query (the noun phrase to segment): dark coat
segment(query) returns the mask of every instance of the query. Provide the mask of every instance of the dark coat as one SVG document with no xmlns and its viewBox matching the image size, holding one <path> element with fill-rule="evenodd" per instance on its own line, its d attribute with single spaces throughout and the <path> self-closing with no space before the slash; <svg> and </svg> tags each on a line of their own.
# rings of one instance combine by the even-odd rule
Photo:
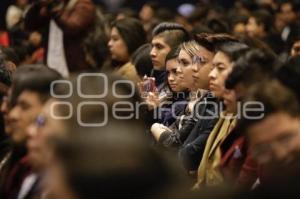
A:
<svg viewBox="0 0 300 199">
<path fill-rule="evenodd" d="M 205 98 L 208 103 L 202 103 L 198 108 L 198 115 L 202 117 L 212 116 L 212 114 L 218 117 L 213 117 L 209 119 L 201 118 L 193 125 L 191 129 L 186 129 L 191 132 L 186 132 L 182 135 L 185 140 L 179 150 L 179 158 L 186 170 L 190 171 L 194 171 L 198 169 L 203 153 L 205 148 L 206 142 L 210 133 L 218 120 L 219 115 L 218 110 L 215 110 L 216 107 L 211 103 L 218 103 L 216 98 L 210 96 Z"/>
<path fill-rule="evenodd" d="M 215 98 L 211 97 L 209 93 L 208 93 L 199 101 L 195 104 L 195 108 L 194 113 L 198 114 L 194 114 L 186 119 L 185 120 L 182 125 L 182 128 L 178 129 L 178 125 L 177 124 L 175 129 L 171 132 L 166 131 L 160 136 L 159 143 L 166 147 L 173 147 L 177 148 L 181 146 L 185 147 L 187 139 L 191 141 L 189 137 L 195 126 L 198 122 L 202 121 L 202 131 L 207 130 L 209 134 L 212 129 L 214 125 L 215 122 L 210 119 L 204 120 L 198 117 L 207 116 L 208 116 L 215 107 L 210 103 L 208 102 L 215 102 L 216 100 Z M 176 124 L 179 122 L 177 121 L 174 123 Z M 212 122 L 213 124 L 210 123 Z"/>
<path fill-rule="evenodd" d="M 222 149 L 222 157 L 221 166 L 225 181 L 244 188 L 250 189 L 255 182 L 259 176 L 258 175 L 258 167 L 255 161 L 251 155 L 249 149 L 245 136 L 239 134 L 234 130 L 224 141 L 221 147 Z"/>
<path fill-rule="evenodd" d="M 64 46 L 66 59 L 69 71 L 71 72 L 76 71 L 85 70 L 89 68 L 85 58 L 84 48 L 83 50 L 82 42 L 88 32 L 94 24 L 95 18 L 95 6 L 91 0 L 78 0 L 74 6 L 70 9 L 66 9 L 66 5 L 62 11 L 53 15 L 49 14 L 43 17 L 40 12 L 44 7 L 39 3 L 34 3 L 27 13 L 25 17 L 25 29 L 32 31 L 37 30 L 46 29 L 44 36 L 43 34 L 44 42 L 44 46 L 46 50 L 46 54 L 47 56 L 48 43 L 49 27 L 51 19 L 55 19 L 58 26 L 62 29 L 64 36 Z M 46 63 L 47 58 L 45 58 Z"/>
</svg>

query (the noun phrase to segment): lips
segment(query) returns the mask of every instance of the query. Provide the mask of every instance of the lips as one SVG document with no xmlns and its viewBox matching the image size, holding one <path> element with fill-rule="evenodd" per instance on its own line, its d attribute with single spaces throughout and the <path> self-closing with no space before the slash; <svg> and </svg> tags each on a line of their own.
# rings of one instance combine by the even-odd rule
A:
<svg viewBox="0 0 300 199">
<path fill-rule="evenodd" d="M 170 84 L 171 89 L 172 88 L 176 88 L 177 85 L 175 84 Z"/>
<path fill-rule="evenodd" d="M 195 79 L 199 79 L 199 77 L 198 76 L 194 76 L 193 74 L 192 78 Z"/>
<path fill-rule="evenodd" d="M 210 80 L 209 85 L 210 90 L 216 90 L 218 86 L 212 82 Z"/>
<path fill-rule="evenodd" d="M 152 60 L 152 64 L 155 65 L 159 63 L 158 61 L 154 60 Z"/>
</svg>

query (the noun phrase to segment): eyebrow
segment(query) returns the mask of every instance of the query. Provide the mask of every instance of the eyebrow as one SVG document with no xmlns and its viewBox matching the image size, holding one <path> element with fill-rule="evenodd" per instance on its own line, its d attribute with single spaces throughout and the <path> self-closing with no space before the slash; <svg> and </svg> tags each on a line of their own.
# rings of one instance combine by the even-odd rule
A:
<svg viewBox="0 0 300 199">
<path fill-rule="evenodd" d="M 213 63 L 213 65 L 218 66 L 225 66 L 225 64 L 221 62 L 216 62 L 218 63 Z"/>
</svg>

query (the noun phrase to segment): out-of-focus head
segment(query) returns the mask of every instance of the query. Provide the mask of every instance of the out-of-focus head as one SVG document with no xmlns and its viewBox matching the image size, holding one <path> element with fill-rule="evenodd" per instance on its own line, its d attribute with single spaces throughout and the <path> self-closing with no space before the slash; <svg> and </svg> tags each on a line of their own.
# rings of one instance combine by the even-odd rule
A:
<svg viewBox="0 0 300 199">
<path fill-rule="evenodd" d="M 289 1 L 283 3 L 279 6 L 281 18 L 286 26 L 287 25 L 288 25 L 295 21 L 296 17 L 295 7 L 294 6 L 293 2 L 289 2 Z"/>
<path fill-rule="evenodd" d="M 221 44 L 217 45 L 216 52 L 216 53 L 213 59 L 212 69 L 210 73 L 209 74 L 209 85 L 210 89 L 214 94 L 217 98 L 222 98 L 225 91 L 225 82 L 228 76 L 231 72 L 233 68 L 233 64 L 235 60 L 239 57 L 241 53 L 248 49 L 248 46 L 242 43 L 229 41 L 230 42 L 225 42 Z"/>
<path fill-rule="evenodd" d="M 247 104 L 247 108 L 239 124 L 243 132 L 247 132 L 253 157 L 255 157 L 259 164 L 272 168 L 279 168 L 283 169 L 290 165 L 299 159 L 300 145 L 300 134 L 299 130 L 300 126 L 300 108 L 299 103 L 294 94 L 287 87 L 282 86 L 278 81 L 274 80 L 261 83 L 249 91 L 244 104 Z"/>
<path fill-rule="evenodd" d="M 158 8 L 158 6 L 157 2 L 147 2 L 147 3 L 143 5 L 142 9 L 140 10 L 139 15 L 140 19 L 144 22 L 148 22 L 152 20 L 153 19 Z"/>
<path fill-rule="evenodd" d="M 111 28 L 110 39 L 108 43 L 108 46 L 111 53 L 112 59 L 121 63 L 125 63 L 129 61 L 133 52 L 146 42 L 146 34 L 140 21 L 136 19 L 132 18 L 123 18 L 125 19 L 120 19 L 113 22 L 112 21 Z"/>
<path fill-rule="evenodd" d="M 254 12 L 253 12 L 248 19 L 248 22 L 246 26 L 246 30 L 248 35 L 252 37 L 262 38 L 266 37 L 270 30 L 271 30 L 273 22 L 272 19 L 272 17 L 268 11 L 264 10 L 259 10 Z"/>
<path fill-rule="evenodd" d="M 298 56 L 291 58 L 279 68 L 280 69 L 276 71 L 276 76 L 282 84 L 291 89 L 296 95 L 299 101 L 300 101 L 300 90 L 298 85 L 300 84 L 300 68 L 298 67 L 300 63 L 300 57 Z"/>
<path fill-rule="evenodd" d="M 132 62 L 136 69 L 137 73 L 140 77 L 141 79 L 146 75 L 149 77 L 153 68 L 152 62 L 150 54 L 151 48 L 151 44 L 144 44 L 135 51 L 132 56 Z"/>
<path fill-rule="evenodd" d="M 234 66 L 231 72 L 226 80 L 226 89 L 234 89 L 239 99 L 242 99 L 250 88 L 257 83 L 273 77 L 280 64 L 274 54 L 266 50 L 260 49 L 249 49 L 235 61 Z"/>
<path fill-rule="evenodd" d="M 28 152 L 28 157 L 31 165 L 34 169 L 39 170 L 43 170 L 48 165 L 52 158 L 52 151 L 48 144 L 48 140 L 54 137 L 61 137 L 66 136 L 67 131 L 66 126 L 64 120 L 54 116 L 59 116 L 63 114 L 60 111 L 58 106 L 55 105 L 60 102 L 52 98 L 51 98 L 43 106 L 42 110 L 31 124 L 27 129 L 27 135 L 28 137 L 26 145 Z"/>
<path fill-rule="evenodd" d="M 150 147 L 145 134 L 141 133 L 144 129 L 143 118 L 136 119 L 135 114 L 137 110 L 130 107 L 135 105 L 138 100 L 138 94 L 133 92 L 136 90 L 126 83 L 117 83 L 118 78 L 109 75 L 106 79 L 95 74 L 95 76 L 82 77 L 80 83 L 78 81 L 78 76 L 72 79 L 73 90 L 77 91 L 79 88 L 86 97 L 81 96 L 76 93 L 62 101 L 71 103 L 77 113 L 73 114 L 70 119 L 65 121 L 66 132 L 65 136 L 50 139 L 50 146 L 54 147 L 54 154 L 53 159 L 48 167 L 49 176 L 48 187 L 55 198 L 60 199 L 77 197 L 76 198 L 122 197 L 142 198 L 146 195 L 148 196 L 163 188 L 168 180 L 168 170 L 160 156 L 152 147 Z M 67 107 L 62 105 L 59 109 L 62 114 L 67 112 Z M 101 101 L 94 95 L 102 95 Z M 65 89 L 57 87 L 56 89 L 62 91 Z M 67 85 L 61 85 L 62 87 L 67 88 Z"/>
<path fill-rule="evenodd" d="M 25 65 L 19 67 L 14 75 L 10 94 L 11 94 L 8 98 L 10 109 L 8 115 L 8 124 L 10 127 L 10 135 L 15 143 L 20 143 L 21 144 L 25 142 L 27 138 L 26 130 L 29 125 L 34 121 L 37 116 L 41 111 L 44 103 L 50 98 L 50 93 L 51 83 L 56 80 L 60 79 L 62 77 L 57 72 L 43 65 Z"/>
</svg>

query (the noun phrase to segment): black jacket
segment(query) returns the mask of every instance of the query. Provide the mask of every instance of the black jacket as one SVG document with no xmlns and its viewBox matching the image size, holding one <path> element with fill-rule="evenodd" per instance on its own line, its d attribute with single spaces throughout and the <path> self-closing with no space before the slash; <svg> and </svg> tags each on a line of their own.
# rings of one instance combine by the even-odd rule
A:
<svg viewBox="0 0 300 199">
<path fill-rule="evenodd" d="M 210 134 L 219 118 L 219 103 L 217 99 L 213 97 L 206 97 L 205 100 L 207 100 L 206 103 L 202 103 L 199 107 L 198 112 L 198 116 L 200 116 L 193 128 L 187 135 L 187 137 L 184 141 L 179 150 L 179 158 L 183 165 L 188 171 L 192 171 L 197 170 L 201 160 L 209 134 Z"/>
<path fill-rule="evenodd" d="M 216 106 L 215 107 L 215 102 L 217 102 L 216 98 L 212 97 L 210 93 L 207 93 L 204 97 L 195 104 L 193 114 L 189 116 L 188 114 L 182 123 L 182 126 L 179 131 L 178 125 L 179 121 L 177 120 L 172 127 L 172 132 L 168 131 L 163 132 L 159 139 L 159 143 L 163 146 L 168 148 L 173 147 L 177 148 L 184 145 L 188 139 L 191 143 L 191 138 L 198 137 L 196 134 L 201 134 L 203 133 L 195 132 L 195 128 L 202 131 L 211 131 L 214 125 L 217 120 L 218 113 L 211 114 L 219 110 L 214 110 Z M 213 116 L 208 119 L 202 118 L 211 115 Z"/>
</svg>

